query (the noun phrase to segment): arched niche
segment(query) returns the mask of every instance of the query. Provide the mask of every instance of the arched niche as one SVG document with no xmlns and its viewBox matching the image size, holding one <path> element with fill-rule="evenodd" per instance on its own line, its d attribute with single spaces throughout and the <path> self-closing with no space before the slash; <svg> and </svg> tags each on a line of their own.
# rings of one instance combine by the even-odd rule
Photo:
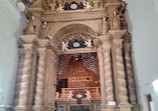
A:
<svg viewBox="0 0 158 111">
<path fill-rule="evenodd" d="M 60 41 L 61 40 L 67 35 L 74 32 L 80 32 L 88 34 L 94 36 L 96 32 L 97 31 L 95 31 L 90 27 L 86 25 L 82 24 L 69 24 L 71 25 L 67 25 L 58 30 L 59 31 L 55 33 L 53 37 L 53 41 L 56 41 L 56 43 L 59 43 Z"/>
</svg>

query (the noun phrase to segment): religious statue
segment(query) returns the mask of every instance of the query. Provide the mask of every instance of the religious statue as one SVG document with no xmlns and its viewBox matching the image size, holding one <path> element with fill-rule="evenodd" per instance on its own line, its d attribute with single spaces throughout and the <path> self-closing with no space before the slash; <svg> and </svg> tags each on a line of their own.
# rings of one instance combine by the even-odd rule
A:
<svg viewBox="0 0 158 111">
<path fill-rule="evenodd" d="M 112 25 L 112 29 L 120 29 L 120 18 L 116 11 L 113 12 Z"/>
<path fill-rule="evenodd" d="M 70 90 L 67 101 L 71 100 L 73 96 L 72 90 L 71 92 Z"/>
<path fill-rule="evenodd" d="M 88 1 L 86 4 L 83 5 L 87 8 L 85 9 L 89 9 L 93 8 Z"/>
<path fill-rule="evenodd" d="M 58 93 L 60 92 L 56 92 L 55 97 L 55 99 L 59 99 L 60 94 Z"/>
<path fill-rule="evenodd" d="M 103 25 L 102 34 L 104 35 L 108 33 L 109 26 L 108 23 L 107 19 L 104 17 L 103 20 Z"/>
<path fill-rule="evenodd" d="M 85 45 L 89 48 L 93 47 L 92 46 L 91 40 L 92 41 L 91 39 L 88 39 L 88 41 L 85 41 Z"/>
<path fill-rule="evenodd" d="M 41 30 L 41 38 L 45 38 L 46 36 L 46 32 L 47 22 L 44 22 Z"/>
<path fill-rule="evenodd" d="M 63 42 L 61 42 L 62 44 L 62 51 L 66 51 L 68 48 L 68 41 L 67 43 Z"/>
<path fill-rule="evenodd" d="M 34 34 L 35 32 L 35 28 L 36 24 L 35 17 L 33 15 L 30 20 L 27 20 L 27 27 L 25 31 L 25 34 Z"/>
<path fill-rule="evenodd" d="M 48 34 L 47 37 L 49 40 L 52 40 L 53 37 L 52 36 Z"/>
<path fill-rule="evenodd" d="M 63 8 L 66 6 L 62 6 L 60 3 L 59 6 L 56 10 L 59 11 L 65 10 Z"/>
<path fill-rule="evenodd" d="M 96 47 L 97 47 L 99 43 L 98 38 L 98 32 L 95 32 L 95 36 L 93 38 L 93 42 L 95 46 Z"/>
<path fill-rule="evenodd" d="M 90 102 L 92 98 L 89 90 L 88 92 L 87 90 L 86 95 L 88 97 L 86 97 Z"/>
</svg>

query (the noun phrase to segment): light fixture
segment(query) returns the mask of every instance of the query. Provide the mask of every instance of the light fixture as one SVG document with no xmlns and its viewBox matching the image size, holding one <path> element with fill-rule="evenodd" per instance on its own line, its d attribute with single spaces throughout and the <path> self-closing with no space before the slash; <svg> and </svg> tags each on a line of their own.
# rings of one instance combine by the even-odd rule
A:
<svg viewBox="0 0 158 111">
<path fill-rule="evenodd" d="M 156 80 L 152 82 L 152 84 L 155 90 L 158 91 L 158 80 Z"/>
</svg>

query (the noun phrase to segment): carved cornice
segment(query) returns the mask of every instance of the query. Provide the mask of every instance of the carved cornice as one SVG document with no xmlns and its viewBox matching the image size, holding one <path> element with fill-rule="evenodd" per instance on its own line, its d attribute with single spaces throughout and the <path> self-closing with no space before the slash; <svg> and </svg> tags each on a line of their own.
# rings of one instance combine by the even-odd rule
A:
<svg viewBox="0 0 158 111">
<path fill-rule="evenodd" d="M 59 49 L 57 53 L 60 54 L 68 54 L 81 53 L 88 53 L 97 52 L 96 48 L 80 48 L 76 49 L 69 49 L 65 52 L 64 52 L 60 50 Z"/>
<path fill-rule="evenodd" d="M 107 3 L 103 6 L 107 9 L 113 7 L 118 8 L 122 5 L 121 4 L 120 2 L 110 2 L 108 3 Z"/>
<path fill-rule="evenodd" d="M 58 13 L 52 13 L 54 14 L 48 13 L 48 14 L 46 13 L 43 15 L 42 20 L 48 22 L 68 22 L 77 21 L 92 20 L 102 19 L 102 18 L 107 16 L 107 14 L 105 10 L 98 10 L 96 11 L 65 11 Z"/>
</svg>

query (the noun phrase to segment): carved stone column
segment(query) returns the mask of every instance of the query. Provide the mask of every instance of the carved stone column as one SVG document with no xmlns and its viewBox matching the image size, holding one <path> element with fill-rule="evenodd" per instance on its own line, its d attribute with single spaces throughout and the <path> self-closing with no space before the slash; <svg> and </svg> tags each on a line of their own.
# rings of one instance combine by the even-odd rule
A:
<svg viewBox="0 0 158 111">
<path fill-rule="evenodd" d="M 136 98 L 135 87 L 134 78 L 133 74 L 131 61 L 130 50 L 130 43 L 126 41 L 125 43 L 124 41 L 124 47 L 125 61 L 126 68 L 128 81 L 128 85 L 130 97 L 130 101 L 132 104 L 136 104 Z"/>
<path fill-rule="evenodd" d="M 117 90 L 118 97 L 117 95 L 119 105 L 120 104 L 124 104 L 128 103 L 127 91 L 126 86 L 125 75 L 123 62 L 122 47 L 122 39 L 114 39 L 113 42 L 113 55 L 115 58 L 115 62 L 114 60 L 115 66 L 115 71 L 117 75 L 114 76 L 117 76 L 117 89 L 118 91 Z"/>
<path fill-rule="evenodd" d="M 24 49 L 25 47 L 24 52 L 25 50 L 24 55 L 24 59 L 22 72 L 21 81 L 19 95 L 18 103 L 17 107 L 26 108 L 27 108 L 28 102 L 29 88 L 30 84 L 31 70 L 32 58 L 32 54 L 33 52 L 31 48 L 33 46 L 30 44 L 26 45 L 23 46 L 25 46 Z"/>
<path fill-rule="evenodd" d="M 50 64 L 51 68 L 50 68 L 49 83 L 50 87 L 49 88 L 49 94 L 51 95 L 48 95 L 49 101 L 49 103 L 50 111 L 54 111 L 55 109 L 55 101 L 56 87 L 56 81 L 57 77 L 56 79 L 57 75 L 56 77 L 57 73 L 57 69 L 58 59 L 55 53 L 53 53 L 55 52 L 51 50 L 50 53 L 50 59 L 48 59 L 52 62 Z"/>
<path fill-rule="evenodd" d="M 99 64 L 99 69 L 100 81 L 101 85 L 100 83 L 101 89 L 101 107 L 102 111 L 105 111 L 105 92 L 104 79 L 104 75 L 103 62 L 103 57 L 102 53 L 103 55 L 102 48 L 103 47 L 99 47 L 97 52 Z"/>
<path fill-rule="evenodd" d="M 120 39 L 114 39 L 113 42 L 113 57 L 114 61 L 113 62 L 114 66 L 115 78 L 115 87 L 117 102 L 120 109 L 120 111 L 131 111 L 131 105 L 129 105 L 128 100 L 127 92 L 126 83 L 125 76 L 124 67 L 123 60 L 122 45 L 122 41 L 124 40 Z"/>
<path fill-rule="evenodd" d="M 18 105 L 18 101 L 20 88 L 21 80 L 22 73 L 24 58 L 24 49 L 22 48 L 20 49 L 19 50 L 19 60 L 20 64 L 19 62 L 19 68 L 17 80 L 16 88 L 16 92 L 15 105 Z"/>
<path fill-rule="evenodd" d="M 42 107 L 43 106 L 43 102 L 44 88 L 44 74 L 45 70 L 44 72 L 45 68 L 45 57 L 46 53 L 45 50 L 47 49 L 43 48 L 39 48 L 38 51 L 39 58 L 38 62 L 38 66 L 37 79 L 36 87 L 35 102 L 35 106 L 33 107 Z"/>
<path fill-rule="evenodd" d="M 136 94 L 135 84 L 133 70 L 131 59 L 131 45 L 130 40 L 126 40 L 124 43 L 124 50 L 125 62 L 127 77 L 128 81 L 128 85 L 130 100 L 131 105 L 132 103 L 132 111 L 140 111 L 140 107 L 137 103 L 137 99 Z"/>
<path fill-rule="evenodd" d="M 103 45 L 103 55 L 104 61 L 103 59 L 104 63 L 104 69 L 105 83 L 104 81 L 105 85 L 105 89 L 106 101 L 105 105 L 106 104 L 107 106 L 108 102 L 113 101 L 114 101 L 114 97 L 113 84 L 112 72 L 111 61 L 110 51 L 111 49 L 111 43 L 110 45 L 109 41 L 105 41 L 105 43 Z"/>
</svg>

